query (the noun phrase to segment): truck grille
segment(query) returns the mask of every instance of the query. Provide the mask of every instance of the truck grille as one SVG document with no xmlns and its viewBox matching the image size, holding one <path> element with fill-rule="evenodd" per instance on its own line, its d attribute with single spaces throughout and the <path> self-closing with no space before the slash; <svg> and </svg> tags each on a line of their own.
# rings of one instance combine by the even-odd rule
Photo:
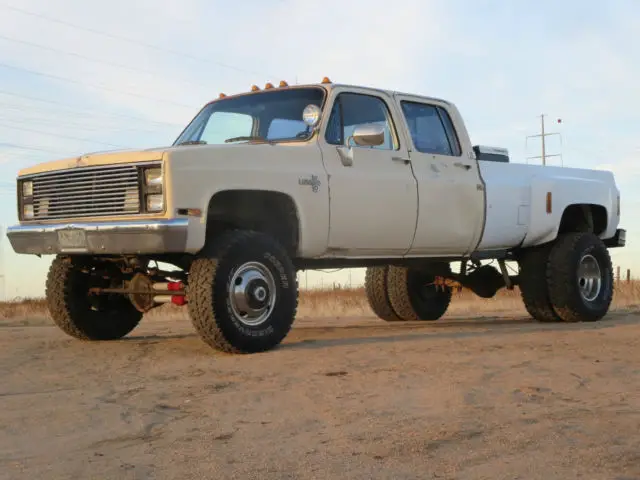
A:
<svg viewBox="0 0 640 480">
<path fill-rule="evenodd" d="M 72 171 L 67 170 L 39 175 L 32 178 L 33 188 L 34 220 L 41 220 L 67 218 L 128 215 L 140 213 L 139 168 L 131 165 L 123 166 L 105 166 L 80 168 Z"/>
</svg>

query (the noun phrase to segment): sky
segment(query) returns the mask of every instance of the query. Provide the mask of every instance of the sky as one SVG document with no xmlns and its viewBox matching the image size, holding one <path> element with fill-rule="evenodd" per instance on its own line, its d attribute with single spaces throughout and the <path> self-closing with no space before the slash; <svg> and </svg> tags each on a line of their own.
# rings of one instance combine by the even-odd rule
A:
<svg viewBox="0 0 640 480">
<path fill-rule="evenodd" d="M 37 163 L 100 150 L 169 146 L 200 108 L 220 93 L 239 93 L 267 82 L 312 83 L 328 76 L 332 81 L 390 89 L 445 98 L 458 105 L 474 144 L 508 147 L 513 163 L 539 163 L 540 142 L 526 137 L 540 132 L 540 115 L 545 113 L 547 131 L 560 133 L 547 139 L 547 154 L 563 154 L 549 159 L 547 164 L 612 170 L 622 196 L 622 227 L 627 228 L 627 248 L 611 250 L 614 264 L 640 273 L 640 220 L 634 213 L 640 203 L 640 90 L 637 83 L 640 76 L 640 1 L 624 0 L 570 2 L 505 0 L 363 0 L 310 2 L 301 0 L 243 1 L 183 0 L 113 0 L 109 2 L 82 2 L 78 0 L 0 0 L 0 219 L 3 228 L 1 268 L 4 277 L 2 298 L 42 296 L 50 258 L 15 255 L 3 231 L 16 222 L 15 179 L 18 169 Z M 362 283 L 364 271 L 301 273 L 301 286 Z"/>
</svg>

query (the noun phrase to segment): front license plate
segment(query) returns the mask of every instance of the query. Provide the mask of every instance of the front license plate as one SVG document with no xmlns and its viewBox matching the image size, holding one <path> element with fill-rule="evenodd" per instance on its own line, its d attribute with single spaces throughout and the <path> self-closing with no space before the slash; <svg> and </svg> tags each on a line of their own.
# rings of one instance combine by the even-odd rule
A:
<svg viewBox="0 0 640 480">
<path fill-rule="evenodd" d="M 62 230 L 58 231 L 58 241 L 61 248 L 86 248 L 86 235 L 84 230 L 77 230 L 69 229 L 67 230 Z"/>
</svg>

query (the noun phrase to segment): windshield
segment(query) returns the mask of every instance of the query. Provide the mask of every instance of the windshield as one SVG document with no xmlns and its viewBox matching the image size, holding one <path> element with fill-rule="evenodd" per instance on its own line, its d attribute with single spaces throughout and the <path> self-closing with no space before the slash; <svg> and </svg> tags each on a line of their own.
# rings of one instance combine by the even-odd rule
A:
<svg viewBox="0 0 640 480">
<path fill-rule="evenodd" d="M 199 143 L 219 144 L 251 140 L 268 141 L 307 140 L 311 133 L 311 128 L 304 123 L 303 114 L 304 108 L 311 104 L 322 108 L 325 96 L 324 89 L 316 87 L 308 88 L 287 88 L 277 89 L 215 101 L 205 107 L 192 121 L 174 143 L 174 145 Z"/>
</svg>

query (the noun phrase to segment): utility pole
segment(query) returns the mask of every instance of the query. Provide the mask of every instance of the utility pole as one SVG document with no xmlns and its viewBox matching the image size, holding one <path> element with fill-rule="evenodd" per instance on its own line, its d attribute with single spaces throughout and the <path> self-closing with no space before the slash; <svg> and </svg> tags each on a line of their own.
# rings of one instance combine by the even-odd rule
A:
<svg viewBox="0 0 640 480">
<path fill-rule="evenodd" d="M 527 159 L 533 159 L 542 158 L 542 165 L 546 165 L 546 159 L 550 157 L 554 157 L 558 156 L 562 157 L 562 154 L 552 154 L 550 155 L 546 153 L 546 136 L 558 135 L 561 140 L 561 134 L 556 132 L 549 133 L 545 132 L 545 123 L 544 119 L 546 115 L 541 113 L 540 117 L 541 121 L 541 134 L 531 135 L 526 137 L 527 139 L 532 138 L 541 137 L 541 155 L 539 156 L 527 157 Z M 563 121 L 559 118 L 556 123 L 560 123 Z"/>
</svg>

